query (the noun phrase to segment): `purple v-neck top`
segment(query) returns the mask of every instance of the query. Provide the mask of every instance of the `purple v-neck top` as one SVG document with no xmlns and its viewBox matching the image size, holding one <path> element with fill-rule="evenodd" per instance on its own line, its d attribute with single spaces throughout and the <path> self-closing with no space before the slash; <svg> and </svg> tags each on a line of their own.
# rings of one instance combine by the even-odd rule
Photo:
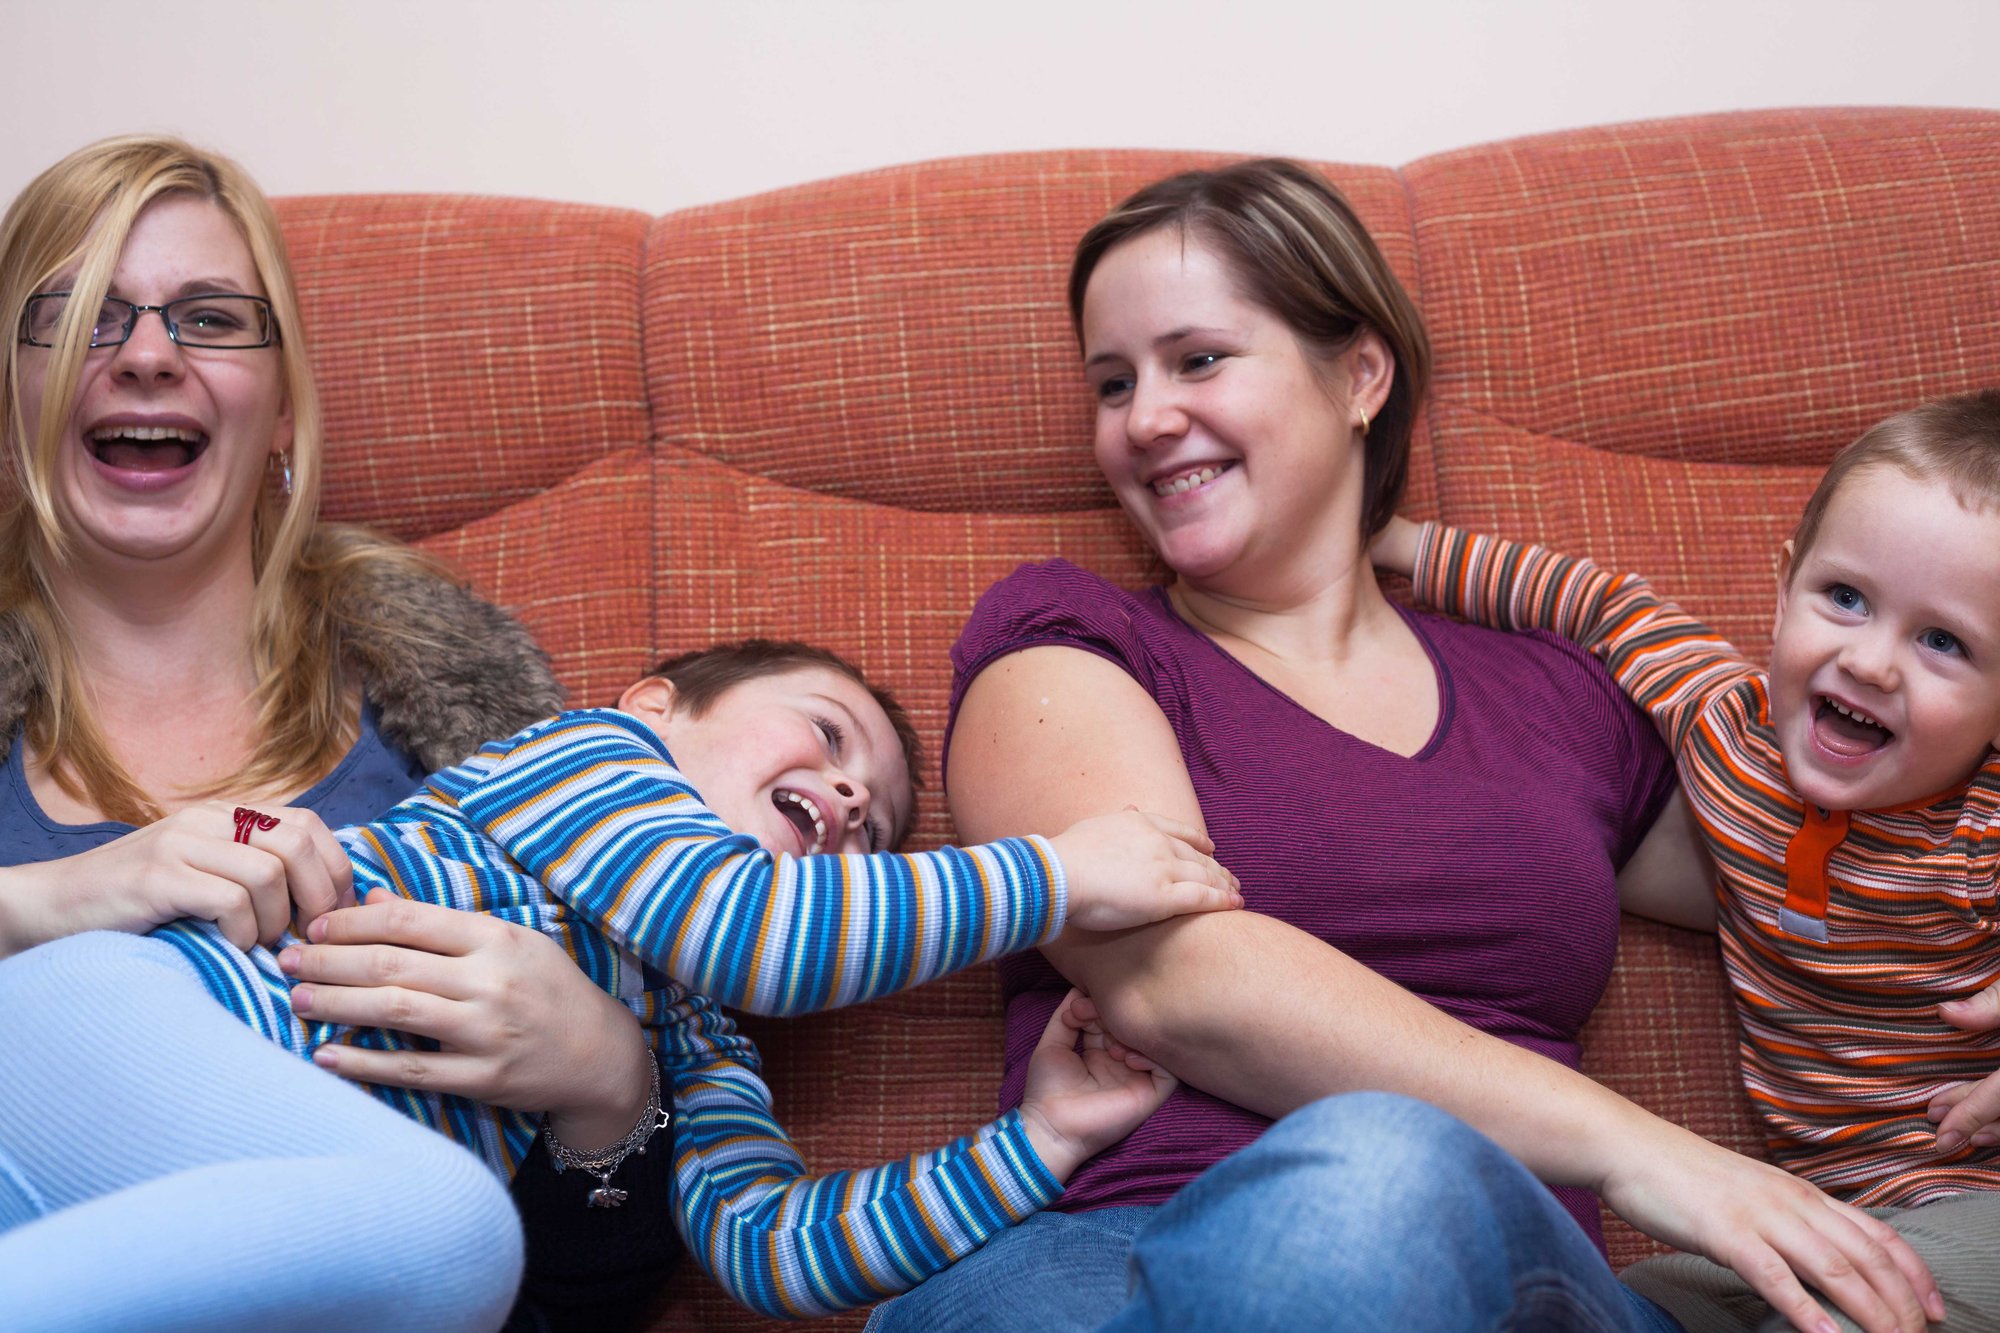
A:
<svg viewBox="0 0 2000 1333">
<path fill-rule="evenodd" d="M 1404 610 L 1435 671 L 1441 704 L 1435 732 L 1417 754 L 1405 758 L 1340 732 L 1254 674 L 1179 617 L 1162 588 L 1130 593 L 1062 560 L 1022 567 L 984 594 L 954 649 L 953 720 L 968 684 L 994 659 L 1033 646 L 1079 647 L 1118 664 L 1154 698 L 1171 724 L 1219 858 L 1240 877 L 1247 907 L 1304 929 L 1470 1025 L 1577 1068 L 1579 1031 L 1608 982 L 1619 930 L 1614 876 L 1673 789 L 1672 761 L 1651 727 L 1589 653 L 1546 634 L 1507 634 Z M 1068 1210 L 1163 1202 L 1210 1165 L 1259 1136 L 1269 1120 L 1184 1086 L 1135 1133 L 1076 1172 L 1058 1206 Z M 1002 1106 L 1019 1103 L 1029 1054 L 1067 985 L 1037 952 L 1001 960 L 1008 1031 Z M 1598 1203 L 1583 1189 L 1557 1189 L 1559 1198 L 1601 1248 Z"/>
</svg>

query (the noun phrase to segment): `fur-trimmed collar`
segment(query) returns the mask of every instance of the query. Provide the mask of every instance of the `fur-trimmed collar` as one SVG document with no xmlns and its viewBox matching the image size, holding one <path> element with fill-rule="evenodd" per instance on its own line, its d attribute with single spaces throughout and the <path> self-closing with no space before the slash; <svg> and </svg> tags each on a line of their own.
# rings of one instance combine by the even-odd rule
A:
<svg viewBox="0 0 2000 1333">
<path fill-rule="evenodd" d="M 487 740 L 501 738 L 560 710 L 565 696 L 544 653 L 515 618 L 447 579 L 405 568 L 374 565 L 348 579 L 339 594 L 345 658 L 361 679 L 385 740 L 433 772 L 460 762 Z M 0 614 L 0 758 L 4 758 L 27 711 L 34 689 L 27 630 L 16 613 Z M 391 625 L 421 633 L 392 633 Z"/>
</svg>

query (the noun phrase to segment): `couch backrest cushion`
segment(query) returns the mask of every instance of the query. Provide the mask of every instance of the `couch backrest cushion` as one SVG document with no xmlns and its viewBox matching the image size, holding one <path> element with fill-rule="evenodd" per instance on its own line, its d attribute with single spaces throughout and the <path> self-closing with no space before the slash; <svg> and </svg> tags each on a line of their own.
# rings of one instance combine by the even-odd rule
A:
<svg viewBox="0 0 2000 1333">
<path fill-rule="evenodd" d="M 649 424 L 635 332 L 638 270 L 647 217 L 637 212 L 526 200 L 424 195 L 303 197 L 279 201 L 279 212 L 302 289 L 303 310 L 325 407 L 330 450 L 325 511 L 329 517 L 363 521 L 410 540 L 447 531 L 539 493 L 598 458 L 648 439 Z"/>
<path fill-rule="evenodd" d="M 1091 411 L 1063 298 L 1072 247 L 1089 225 L 1137 187 L 1174 171 L 1222 160 L 1212 154 L 1070 151 L 969 158 L 891 168 L 671 215 L 652 227 L 644 276 L 646 373 L 660 440 L 796 488 L 911 509 L 1006 513 L 1108 508 L 1113 502 L 1089 455 Z M 1415 278 L 1404 194 L 1394 172 L 1377 166 L 1332 169 L 1407 281 Z"/>
</svg>

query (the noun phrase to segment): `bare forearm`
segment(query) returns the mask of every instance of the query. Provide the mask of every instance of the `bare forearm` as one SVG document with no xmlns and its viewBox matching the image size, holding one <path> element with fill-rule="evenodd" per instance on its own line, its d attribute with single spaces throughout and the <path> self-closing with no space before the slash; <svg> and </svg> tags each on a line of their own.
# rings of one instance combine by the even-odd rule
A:
<svg viewBox="0 0 2000 1333">
<path fill-rule="evenodd" d="M 1628 1151 L 1637 1137 L 1680 1132 L 1602 1087 L 1551 1060 L 1473 1029 L 1321 942 L 1279 921 L 1246 912 L 1213 919 L 1185 918 L 1117 936 L 1067 937 L 1049 953 L 1072 980 L 1088 989 L 1114 1032 L 1196 1087 L 1274 1118 L 1324 1095 L 1362 1089 L 1398 1091 L 1437 1105 L 1487 1133 L 1548 1183 L 1600 1186 L 1618 1151 Z"/>
<path fill-rule="evenodd" d="M 0 867 L 0 960 L 53 940 L 93 927 L 87 922 L 70 920 L 60 909 L 50 874 L 50 864 L 30 864 Z"/>
</svg>

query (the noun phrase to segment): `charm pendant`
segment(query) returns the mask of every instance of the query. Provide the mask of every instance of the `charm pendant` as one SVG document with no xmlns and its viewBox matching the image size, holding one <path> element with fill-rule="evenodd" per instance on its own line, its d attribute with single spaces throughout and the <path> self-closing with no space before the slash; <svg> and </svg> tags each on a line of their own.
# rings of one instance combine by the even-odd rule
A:
<svg viewBox="0 0 2000 1333">
<path fill-rule="evenodd" d="M 590 1191 L 587 1197 L 587 1206 L 595 1208 L 612 1208 L 621 1206 L 626 1202 L 628 1195 L 626 1191 L 612 1187 L 607 1184 Z"/>
</svg>

